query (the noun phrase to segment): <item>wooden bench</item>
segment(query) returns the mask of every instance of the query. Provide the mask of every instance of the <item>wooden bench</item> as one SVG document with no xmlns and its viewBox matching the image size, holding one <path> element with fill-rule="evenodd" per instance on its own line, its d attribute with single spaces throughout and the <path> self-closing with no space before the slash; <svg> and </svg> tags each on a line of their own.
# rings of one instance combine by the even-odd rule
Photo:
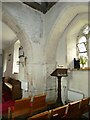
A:
<svg viewBox="0 0 90 120">
<path fill-rule="evenodd" d="M 90 108 L 89 101 L 90 103 L 90 98 L 84 98 L 84 99 L 70 103 L 68 105 L 66 112 L 65 118 L 68 120 L 79 120 L 82 116 L 84 114 L 87 112 L 89 112 L 89 120 L 90 118 Z"/>
<path fill-rule="evenodd" d="M 90 114 L 90 108 L 89 101 L 90 103 L 90 98 L 84 98 L 84 99 L 69 103 L 69 104 L 59 107 L 58 107 L 54 109 L 48 110 L 50 111 L 43 112 L 39 114 L 34 115 L 27 120 L 80 120 L 80 119 L 84 113 L 89 112 Z M 90 120 L 90 115 L 89 118 Z"/>
<path fill-rule="evenodd" d="M 81 100 L 74 102 L 68 104 L 67 109 L 66 107 L 65 117 L 64 115 L 65 119 L 70 120 L 77 120 L 78 119 L 79 120 L 81 117 L 80 106 Z"/>
<path fill-rule="evenodd" d="M 28 120 L 48 120 L 51 113 L 50 111 L 47 111 L 40 113 L 33 116 L 27 119 Z"/>
<path fill-rule="evenodd" d="M 43 110 L 45 111 L 47 108 L 46 99 L 46 95 L 42 95 L 38 96 L 34 96 L 32 104 L 32 114 L 37 113 L 40 111 L 44 111 Z"/>
<path fill-rule="evenodd" d="M 51 120 L 60 120 L 64 117 L 66 109 L 68 105 L 63 105 L 65 106 L 58 107 L 52 110 L 51 113 Z"/>
<path fill-rule="evenodd" d="M 90 118 L 90 98 L 85 98 L 81 100 L 80 106 L 80 110 L 81 114 L 83 114 L 89 112 L 89 120 Z"/>
<path fill-rule="evenodd" d="M 15 101 L 15 105 L 13 107 L 9 107 L 8 110 L 8 119 L 12 118 L 13 120 L 16 116 L 17 117 L 24 115 L 30 115 L 31 111 L 30 102 L 31 99 L 29 98 L 22 98 L 24 99 L 17 100 Z"/>
</svg>

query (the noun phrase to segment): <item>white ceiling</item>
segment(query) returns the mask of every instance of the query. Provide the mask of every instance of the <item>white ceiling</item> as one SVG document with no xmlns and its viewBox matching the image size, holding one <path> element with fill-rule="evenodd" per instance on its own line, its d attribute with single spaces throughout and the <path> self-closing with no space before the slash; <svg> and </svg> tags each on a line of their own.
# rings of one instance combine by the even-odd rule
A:
<svg viewBox="0 0 90 120">
<path fill-rule="evenodd" d="M 2 49 L 6 49 L 7 48 L 15 41 L 16 41 L 16 35 L 15 34 L 10 27 L 9 27 L 4 23 L 2 23 L 2 38 L 1 38 L 0 39 L 2 39 L 2 45 Z M 1 37 L 1 35 L 0 36 Z"/>
</svg>

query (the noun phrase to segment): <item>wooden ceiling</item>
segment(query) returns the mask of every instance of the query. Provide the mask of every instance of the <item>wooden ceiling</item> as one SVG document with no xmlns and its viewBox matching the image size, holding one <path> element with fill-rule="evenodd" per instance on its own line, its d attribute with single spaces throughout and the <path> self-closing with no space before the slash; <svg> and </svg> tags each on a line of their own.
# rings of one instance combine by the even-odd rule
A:
<svg viewBox="0 0 90 120">
<path fill-rule="evenodd" d="M 44 13 L 44 14 L 57 2 L 40 2 L 42 3 L 34 2 L 22 2 L 25 4 L 31 7 Z"/>
</svg>

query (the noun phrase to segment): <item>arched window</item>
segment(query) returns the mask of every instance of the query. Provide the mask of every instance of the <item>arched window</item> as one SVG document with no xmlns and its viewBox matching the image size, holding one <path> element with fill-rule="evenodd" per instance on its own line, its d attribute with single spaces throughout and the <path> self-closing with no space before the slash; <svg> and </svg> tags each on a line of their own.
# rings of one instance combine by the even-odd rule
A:
<svg viewBox="0 0 90 120">
<path fill-rule="evenodd" d="M 13 62 L 13 69 L 12 73 L 19 73 L 19 63 L 18 65 L 19 59 L 19 52 L 20 42 L 21 41 L 17 40 L 14 45 L 14 49 Z"/>
<path fill-rule="evenodd" d="M 77 55 L 79 59 L 80 57 L 80 67 L 83 67 L 84 64 L 84 67 L 88 67 L 88 42 L 90 35 L 90 26 L 89 25 L 85 25 L 80 32 L 78 36 L 77 45 L 76 44 L 77 48 Z"/>
</svg>

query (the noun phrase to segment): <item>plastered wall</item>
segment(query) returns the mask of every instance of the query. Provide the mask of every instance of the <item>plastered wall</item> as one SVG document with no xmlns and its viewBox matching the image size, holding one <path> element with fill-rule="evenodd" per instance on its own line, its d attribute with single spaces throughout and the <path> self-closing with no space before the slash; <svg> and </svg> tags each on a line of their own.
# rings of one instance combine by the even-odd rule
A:
<svg viewBox="0 0 90 120">
<path fill-rule="evenodd" d="M 57 96 L 57 78 L 49 76 L 57 66 L 58 65 L 63 65 L 67 67 L 73 68 L 73 64 L 71 64 L 74 57 L 76 57 L 76 50 L 75 46 L 77 35 L 82 26 L 88 22 L 87 15 L 88 10 L 88 6 L 87 3 L 82 4 L 80 3 L 58 3 L 51 9 L 45 15 L 40 12 L 39 12 L 20 3 L 4 3 L 3 6 L 3 22 L 7 23 L 12 29 L 16 34 L 17 38 L 21 41 L 21 45 L 23 46 L 25 54 L 26 60 L 26 64 L 24 67 L 20 64 L 20 71 L 18 75 L 14 75 L 14 76 L 22 81 L 22 80 L 29 81 L 29 87 L 28 96 L 31 95 L 46 93 L 47 95 L 47 100 L 56 100 Z M 70 78 L 72 77 L 62 78 L 62 97 L 63 101 L 65 101 L 67 97 L 67 91 L 70 87 L 71 88 L 75 90 L 80 90 L 79 87 L 80 84 L 75 80 L 75 76 L 73 75 L 71 80 Z M 7 70 L 7 74 L 5 75 L 9 75 L 12 76 L 12 74 L 8 72 L 12 70 L 10 66 Z M 86 90 L 84 87 L 84 93 L 88 96 L 87 88 Z M 85 82 L 84 80 L 81 85 L 84 86 Z M 12 65 L 12 61 L 10 65 L 11 67 Z M 87 77 L 87 74 L 85 74 L 85 77 Z M 78 76 L 80 80 L 80 76 L 78 75 Z M 87 80 L 87 85 L 88 83 L 88 78 Z M 82 93 L 83 91 L 83 86 L 82 88 Z M 88 89 L 90 89 L 89 86 Z M 73 84 L 76 83 L 78 84 Z"/>
</svg>

